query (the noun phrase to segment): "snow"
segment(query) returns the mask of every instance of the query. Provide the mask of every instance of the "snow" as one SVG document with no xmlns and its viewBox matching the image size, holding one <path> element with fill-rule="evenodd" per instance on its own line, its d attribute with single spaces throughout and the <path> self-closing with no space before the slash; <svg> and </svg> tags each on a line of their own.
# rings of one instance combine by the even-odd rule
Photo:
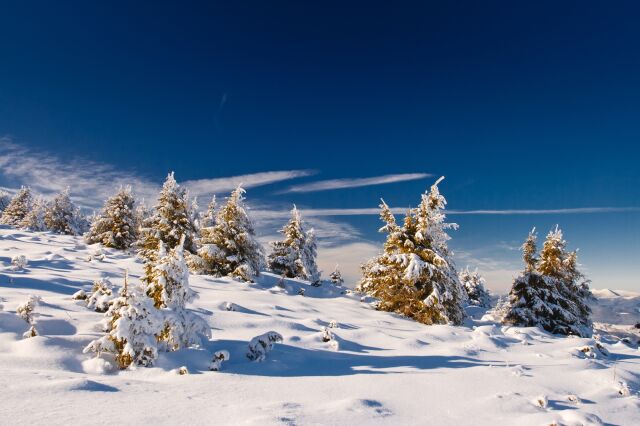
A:
<svg viewBox="0 0 640 426">
<path fill-rule="evenodd" d="M 84 300 L 72 300 L 72 295 L 82 289 L 88 292 L 96 279 L 108 278 L 117 290 L 122 287 L 126 269 L 131 282 L 139 282 L 144 266 L 129 253 L 102 247 L 103 261 L 88 261 L 100 246 L 84 244 L 81 237 L 14 230 L 4 226 L 0 228 L 0 370 L 0 419 L 11 419 L 11 424 L 74 424 L 90 422 L 100 424 L 340 424 L 537 425 L 557 423 L 569 425 L 640 424 L 640 366 L 639 335 L 633 324 L 640 319 L 640 294 L 594 290 L 594 337 L 588 338 L 554 336 L 537 328 L 503 327 L 489 315 L 468 315 L 463 326 L 435 325 L 429 327 L 391 313 L 376 311 L 370 304 L 371 299 L 330 284 L 314 287 L 302 280 L 286 279 L 265 272 L 252 283 L 201 275 L 190 275 L 189 287 L 200 296 L 186 307 L 212 327 L 212 339 L 195 348 L 160 353 L 152 368 L 136 367 L 120 371 L 105 359 L 81 352 L 88 343 L 105 335 L 100 325 L 105 315 L 87 308 Z M 284 341 L 274 344 L 262 362 L 251 361 L 246 356 L 251 339 L 271 331 L 278 333 Z M 15 311 L 32 295 L 41 297 L 34 320 L 38 335 L 27 339 L 21 337 L 30 327 Z M 20 253 L 29 259 L 28 270 L 14 271 L 10 260 Z M 219 371 L 210 371 L 214 356 L 225 363 L 215 364 Z M 585 356 L 585 346 L 593 356 Z"/>
</svg>

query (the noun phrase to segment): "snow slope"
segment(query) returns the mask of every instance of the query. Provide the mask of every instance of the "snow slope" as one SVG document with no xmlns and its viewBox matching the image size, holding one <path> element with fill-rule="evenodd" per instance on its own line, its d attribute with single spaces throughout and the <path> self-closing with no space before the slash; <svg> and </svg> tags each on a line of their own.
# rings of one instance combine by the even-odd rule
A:
<svg viewBox="0 0 640 426">
<path fill-rule="evenodd" d="M 142 272 L 141 263 L 125 253 L 84 244 L 80 238 L 12 230 L 0 227 L 0 337 L 0 424 L 139 424 L 144 423 L 215 424 L 422 424 L 453 425 L 516 424 L 520 425 L 565 424 L 640 424 L 640 353 L 631 319 L 614 327 L 599 320 L 617 319 L 610 312 L 628 311 L 637 317 L 640 296 L 599 294 L 597 313 L 599 348 L 595 339 L 555 337 L 537 329 L 500 327 L 475 307 L 470 318 L 463 327 L 425 326 L 389 313 L 375 311 L 368 303 L 329 285 L 317 288 L 295 280 L 287 280 L 284 289 L 277 286 L 279 278 L 265 273 L 256 285 L 192 274 L 190 283 L 200 296 L 190 307 L 207 320 L 213 329 L 213 339 L 201 348 L 161 354 L 156 367 L 122 371 L 108 371 L 108 363 L 81 353 L 84 345 L 101 334 L 98 323 L 103 317 L 70 296 L 104 275 L 120 287 L 126 267 L 135 281 Z M 249 339 L 271 330 L 281 333 L 285 342 L 276 345 L 264 362 L 253 362 L 245 358 Z M 42 296 L 36 326 L 41 336 L 21 339 L 28 325 L 15 314 L 15 308 L 31 294 Z M 214 351 L 228 350 L 231 358 L 218 373 L 207 369 Z M 24 271 L 11 270 L 11 257 L 24 253 L 29 262 Z M 322 328 L 335 320 L 334 342 L 322 342 Z M 177 368 L 186 366 L 190 374 L 178 375 Z M 226 310 L 227 301 L 235 304 L 235 310 Z"/>
</svg>

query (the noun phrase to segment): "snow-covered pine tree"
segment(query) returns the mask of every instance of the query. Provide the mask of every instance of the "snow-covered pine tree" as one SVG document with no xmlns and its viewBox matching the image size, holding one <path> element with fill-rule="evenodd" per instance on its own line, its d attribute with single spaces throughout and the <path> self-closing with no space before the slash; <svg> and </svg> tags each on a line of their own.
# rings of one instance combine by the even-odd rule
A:
<svg viewBox="0 0 640 426">
<path fill-rule="evenodd" d="M 0 224 L 15 226 L 19 226 L 21 222 L 28 214 L 32 207 L 32 196 L 30 188 L 26 186 L 22 186 L 3 211 L 0 217 Z"/>
<path fill-rule="evenodd" d="M 162 332 L 159 336 L 159 340 L 165 345 L 167 350 L 177 350 L 182 348 L 201 344 L 201 336 L 211 337 L 211 329 L 205 321 L 194 313 L 186 309 L 186 304 L 195 298 L 196 294 L 189 288 L 189 271 L 185 261 L 183 248 L 184 238 L 182 238 L 179 244 L 167 253 L 162 242 L 160 244 L 159 258 L 151 270 L 151 281 L 147 287 L 147 295 L 153 299 L 155 307 L 161 309 L 164 316 L 165 326 Z"/>
<path fill-rule="evenodd" d="M 491 306 L 491 298 L 485 286 L 485 279 L 479 274 L 478 270 L 472 271 L 471 272 L 468 267 L 459 273 L 459 279 L 466 291 L 467 295 L 467 300 L 470 305 L 478 306 L 487 308 Z"/>
<path fill-rule="evenodd" d="M 344 284 L 344 280 L 338 267 L 338 265 L 337 264 L 334 270 L 329 276 L 331 283 L 337 286 L 341 286 Z"/>
<path fill-rule="evenodd" d="M 88 224 L 86 220 L 76 205 L 71 200 L 69 196 L 69 188 L 67 188 L 55 196 L 53 200 L 47 205 L 44 215 L 44 222 L 47 229 L 56 233 L 71 235 L 81 235 L 87 230 Z"/>
<path fill-rule="evenodd" d="M 43 198 L 38 196 L 34 201 L 31 209 L 24 218 L 18 225 L 20 228 L 25 229 L 32 231 L 43 231 L 47 230 L 44 219 L 45 212 L 47 208 L 47 202 Z"/>
<path fill-rule="evenodd" d="M 122 188 L 114 195 L 106 200 L 105 204 L 101 212 L 94 218 L 90 229 L 85 238 L 89 244 L 100 243 L 107 247 L 122 249 L 127 249 L 136 241 L 138 228 L 135 204 L 135 200 L 131 192 L 131 188 L 128 186 Z"/>
<path fill-rule="evenodd" d="M 264 263 L 262 247 L 256 239 L 253 226 L 248 216 L 244 203 L 244 196 L 245 190 L 240 186 L 233 191 L 225 204 L 217 211 L 215 226 L 201 229 L 201 248 L 198 252 L 205 265 L 204 273 L 222 276 L 232 276 L 247 281 L 252 281 L 255 276 L 259 275 L 260 269 Z"/>
<path fill-rule="evenodd" d="M 11 200 L 9 193 L 4 190 L 0 189 L 0 216 L 9 204 Z"/>
<path fill-rule="evenodd" d="M 184 249 L 192 253 L 196 252 L 195 236 L 197 232 L 196 225 L 193 220 L 194 215 L 191 209 L 191 203 L 188 197 L 188 192 L 176 182 L 173 171 L 167 177 L 159 194 L 157 203 L 153 212 L 143 223 L 137 243 L 138 253 L 145 261 L 145 281 L 149 284 L 148 277 L 153 264 L 158 258 L 158 251 L 162 242 L 166 250 L 170 250 L 178 246 L 182 237 L 185 236 Z"/>
<path fill-rule="evenodd" d="M 214 194 L 211 201 L 208 205 L 207 209 L 202 218 L 201 223 L 201 228 L 213 227 L 216 222 L 216 214 L 217 204 L 216 197 Z"/>
<path fill-rule="evenodd" d="M 557 227 L 548 234 L 538 261 L 536 257 L 535 235 L 532 230 L 523 247 L 523 259 L 525 263 L 525 271 L 516 278 L 510 292 L 508 301 L 504 309 L 505 314 L 503 320 L 505 324 L 521 326 L 538 326 L 554 334 L 590 336 L 592 332 L 592 327 L 587 299 L 590 295 L 587 282 L 583 280 L 583 275 L 577 271 L 577 252 L 567 252 L 561 230 Z"/>
<path fill-rule="evenodd" d="M 272 251 L 268 257 L 268 267 L 275 273 L 291 278 L 300 278 L 315 283 L 319 281 L 320 275 L 317 268 L 316 261 L 316 251 L 315 236 L 313 230 L 307 232 L 304 228 L 300 214 L 294 204 L 289 222 L 280 231 L 285 238 L 281 241 L 271 242 Z"/>
<path fill-rule="evenodd" d="M 459 281 L 447 242 L 450 238 L 446 231 L 457 228 L 456 224 L 446 223 L 444 211 L 446 200 L 439 192 L 438 185 L 443 178 L 439 178 L 432 186 L 429 192 L 423 194 L 419 207 L 408 211 L 402 226 L 398 225 L 392 212 L 383 200 L 381 206 L 381 219 L 385 224 L 379 231 L 387 233 L 387 239 L 384 245 L 384 252 L 363 265 L 363 276 L 356 289 L 379 299 L 378 309 L 386 311 L 396 312 L 426 324 L 461 323 L 464 317 L 462 303 L 465 298 L 464 290 Z"/>
<path fill-rule="evenodd" d="M 98 357 L 102 353 L 113 354 L 120 368 L 125 369 L 132 365 L 151 366 L 157 357 L 158 353 L 156 336 L 161 332 L 164 322 L 161 314 L 153 305 L 152 300 L 145 296 L 143 287 L 129 288 L 128 278 L 125 274 L 125 283 L 119 294 L 118 298 L 114 299 L 109 309 L 105 314 L 105 327 L 107 334 L 89 343 L 84 349 L 83 353 L 94 352 Z"/>
</svg>

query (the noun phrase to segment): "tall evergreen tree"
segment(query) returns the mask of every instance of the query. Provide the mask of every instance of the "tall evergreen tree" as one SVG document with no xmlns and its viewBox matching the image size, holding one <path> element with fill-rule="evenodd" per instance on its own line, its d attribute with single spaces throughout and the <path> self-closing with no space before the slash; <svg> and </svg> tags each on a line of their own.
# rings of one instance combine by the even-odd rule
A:
<svg viewBox="0 0 640 426">
<path fill-rule="evenodd" d="M 524 272 L 516 278 L 510 292 L 508 302 L 504 309 L 505 313 L 503 323 L 521 326 L 539 326 L 552 333 L 558 334 L 586 336 L 591 335 L 590 307 L 586 304 L 590 294 L 588 283 L 577 269 L 577 252 L 567 252 L 561 230 L 557 227 L 548 234 L 539 258 L 536 257 L 535 234 L 531 232 L 523 247 Z"/>
<path fill-rule="evenodd" d="M 444 178 L 440 178 L 422 198 L 419 206 L 407 212 L 402 226 L 398 225 L 392 212 L 383 200 L 381 206 L 381 219 L 385 224 L 379 231 L 387 233 L 387 239 L 384 245 L 384 252 L 363 265 L 363 277 L 359 283 L 357 289 L 379 299 L 378 309 L 399 313 L 426 324 L 461 323 L 464 317 L 462 306 L 464 291 L 459 281 L 447 242 L 450 238 L 447 229 L 456 229 L 458 225 L 445 222 L 444 210 L 446 205 L 446 199 L 439 193 L 438 184 Z"/>
<path fill-rule="evenodd" d="M 193 213 L 186 189 L 177 184 L 173 171 L 168 176 L 158 197 L 158 201 L 152 214 L 144 220 L 136 245 L 139 251 L 139 255 L 145 260 L 145 281 L 149 282 L 148 278 L 154 263 L 158 258 L 158 252 L 161 241 L 167 251 L 176 247 L 184 235 L 184 249 L 192 253 L 196 252 L 195 238 L 197 230 L 193 218 Z"/>
<path fill-rule="evenodd" d="M 239 186 L 231 194 L 224 206 L 219 209 L 216 215 L 215 226 L 201 229 L 201 241 L 202 246 L 198 253 L 203 260 L 205 273 L 221 276 L 233 276 L 246 281 L 252 281 L 255 276 L 259 275 L 260 269 L 264 263 L 262 247 L 256 239 L 253 225 L 248 217 L 244 202 L 244 196 L 245 190 Z"/>
<path fill-rule="evenodd" d="M 22 186 L 3 211 L 0 217 L 0 224 L 15 226 L 19 226 L 21 221 L 23 220 L 32 208 L 32 197 L 30 188 L 26 186 Z"/>
<path fill-rule="evenodd" d="M 300 214 L 294 204 L 289 222 L 280 231 L 285 238 L 281 241 L 271 242 L 272 251 L 268 257 L 268 267 L 275 273 L 291 278 L 300 278 L 315 283 L 319 281 L 320 276 L 316 262 L 317 253 L 314 230 L 305 231 Z"/>
<path fill-rule="evenodd" d="M 85 238 L 89 244 L 100 243 L 105 246 L 120 249 L 127 249 L 136 241 L 138 228 L 135 201 L 130 187 L 124 187 L 106 201 L 102 210 L 94 219 L 90 229 Z"/>
<path fill-rule="evenodd" d="M 57 233 L 71 235 L 82 235 L 87 229 L 88 225 L 86 220 L 76 205 L 71 200 L 69 194 L 69 187 L 57 194 L 54 198 L 47 206 L 44 215 L 44 223 L 48 230 Z"/>
</svg>

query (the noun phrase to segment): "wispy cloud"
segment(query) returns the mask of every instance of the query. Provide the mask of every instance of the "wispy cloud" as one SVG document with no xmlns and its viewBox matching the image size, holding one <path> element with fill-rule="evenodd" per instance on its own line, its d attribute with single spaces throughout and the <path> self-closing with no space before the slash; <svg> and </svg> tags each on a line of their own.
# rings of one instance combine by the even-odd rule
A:
<svg viewBox="0 0 640 426">
<path fill-rule="evenodd" d="M 69 186 L 74 200 L 83 207 L 93 209 L 100 207 L 106 198 L 111 195 L 119 186 L 130 185 L 139 199 L 144 198 L 147 203 L 154 201 L 162 183 L 133 172 L 120 170 L 111 165 L 84 159 L 64 159 L 46 152 L 38 151 L 13 142 L 10 138 L 4 137 L 0 139 L 0 183 L 6 187 L 17 187 L 24 184 L 45 196 L 49 196 Z M 313 174 L 316 172 L 305 170 L 265 172 L 236 176 L 194 180 L 182 182 L 190 191 L 193 196 L 200 196 L 229 191 L 241 183 L 247 188 L 255 187 Z"/>
<path fill-rule="evenodd" d="M 249 188 L 272 184 L 279 182 L 312 175 L 317 173 L 311 170 L 289 170 L 287 171 L 272 171 L 228 177 L 192 180 L 182 182 L 183 185 L 188 188 L 192 195 L 199 196 L 210 195 L 223 192 L 227 192 L 234 189 L 239 185 L 242 184 L 244 188 Z"/>
<path fill-rule="evenodd" d="M 299 193 L 314 192 L 341 189 L 361 187 L 385 184 L 421 179 L 434 176 L 426 173 L 407 173 L 405 174 L 397 174 L 387 175 L 365 178 L 343 179 L 338 179 L 326 180 L 291 186 L 291 187 L 281 192 L 283 193 Z"/>
<path fill-rule="evenodd" d="M 518 209 L 496 210 L 446 210 L 447 215 L 542 215 L 565 214 L 587 214 L 610 213 L 631 213 L 640 212 L 640 207 L 588 207 L 584 208 L 546 209 Z M 379 208 L 346 208 L 342 209 L 300 209 L 307 216 L 347 216 L 370 215 L 377 215 L 381 212 Z M 408 208 L 399 207 L 395 207 L 390 210 L 395 214 L 405 214 Z M 275 215 L 283 215 L 285 212 L 271 212 Z"/>
</svg>

